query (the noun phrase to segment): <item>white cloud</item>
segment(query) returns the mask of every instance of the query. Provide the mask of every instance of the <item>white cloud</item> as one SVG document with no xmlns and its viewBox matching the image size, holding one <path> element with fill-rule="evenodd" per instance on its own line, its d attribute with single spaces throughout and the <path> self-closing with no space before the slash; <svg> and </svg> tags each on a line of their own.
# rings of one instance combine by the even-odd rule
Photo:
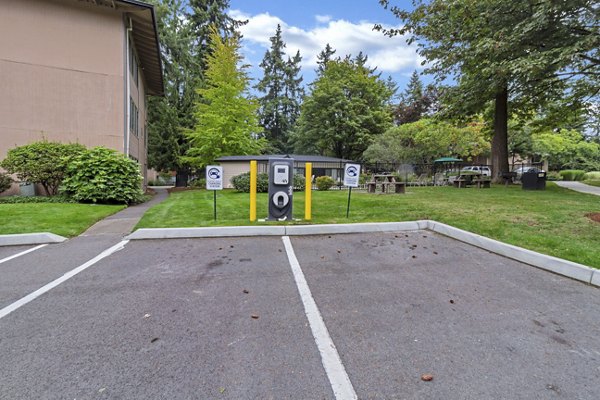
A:
<svg viewBox="0 0 600 400">
<path fill-rule="evenodd" d="M 386 73 L 411 72 L 415 69 L 421 69 L 421 58 L 416 54 L 414 46 L 408 46 L 403 37 L 396 37 L 390 38 L 373 29 L 374 22 L 364 21 L 356 23 L 344 20 L 333 20 L 328 16 L 318 15 L 314 18 L 322 24 L 310 29 L 306 29 L 289 25 L 278 17 L 265 13 L 254 15 L 249 15 L 237 10 L 233 10 L 229 13 L 236 19 L 247 19 L 248 23 L 240 28 L 244 38 L 245 49 L 258 46 L 262 48 L 262 53 L 270 47 L 269 38 L 274 35 L 277 25 L 281 25 L 283 39 L 287 45 L 286 50 L 288 55 L 292 56 L 299 50 L 303 58 L 303 68 L 315 68 L 318 54 L 328 42 L 336 51 L 336 56 L 343 57 L 348 54 L 355 56 L 361 51 L 369 57 L 368 63 L 370 67 L 377 67 L 379 71 Z M 384 25 L 384 28 L 398 28 L 399 26 Z"/>
<path fill-rule="evenodd" d="M 333 18 L 329 15 L 315 15 L 315 20 L 319 23 L 327 23 L 331 21 L 332 19 Z"/>
</svg>

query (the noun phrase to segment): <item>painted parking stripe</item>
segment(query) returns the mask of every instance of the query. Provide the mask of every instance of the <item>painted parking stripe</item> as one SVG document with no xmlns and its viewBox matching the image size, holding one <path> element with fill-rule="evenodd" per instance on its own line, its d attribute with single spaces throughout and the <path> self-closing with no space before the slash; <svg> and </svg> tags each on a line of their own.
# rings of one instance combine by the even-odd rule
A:
<svg viewBox="0 0 600 400">
<path fill-rule="evenodd" d="M 64 282 L 88 268 L 92 266 L 99 261 L 124 248 L 124 247 L 128 242 L 128 240 L 124 240 L 119 243 L 105 250 L 97 256 L 76 268 L 66 273 L 59 278 L 47 284 L 39 289 L 20 299 L 6 307 L 0 310 L 0 319 L 37 298 L 38 297 Z"/>
<path fill-rule="evenodd" d="M 34 251 L 46 246 L 48 245 L 46 244 L 42 244 L 35 247 L 21 252 L 11 256 L 7 257 L 3 259 L 0 259 L 0 264 L 11 260 L 16 258 Z"/>
<path fill-rule="evenodd" d="M 301 297 L 313 336 L 320 353 L 322 362 L 335 396 L 336 400 L 352 400 L 357 399 L 356 393 L 348 376 L 326 326 L 315 302 L 302 270 L 296 257 L 290 240 L 288 236 L 283 236 L 282 238 L 298 290 Z"/>
</svg>

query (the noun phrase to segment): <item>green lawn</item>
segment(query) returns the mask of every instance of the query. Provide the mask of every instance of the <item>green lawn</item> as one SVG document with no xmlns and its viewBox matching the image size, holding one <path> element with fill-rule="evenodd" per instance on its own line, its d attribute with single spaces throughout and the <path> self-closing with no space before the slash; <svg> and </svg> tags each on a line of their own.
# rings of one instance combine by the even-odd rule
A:
<svg viewBox="0 0 600 400">
<path fill-rule="evenodd" d="M 600 180 L 589 180 L 587 181 L 586 181 L 581 182 L 588 185 L 600 187 Z"/>
<path fill-rule="evenodd" d="M 124 208 L 122 205 L 104 205 L 57 203 L 24 203 L 20 204 L 0 204 L 0 234 L 30 233 L 39 232 L 49 232 L 63 236 L 72 237 L 80 234 L 96 222 Z"/>
<path fill-rule="evenodd" d="M 313 192 L 313 224 L 329 223 L 380 222 L 431 219 L 505 242 L 595 267 L 600 269 L 600 224 L 590 220 L 585 214 L 600 211 L 600 197 L 577 193 L 549 183 L 546 191 L 524 191 L 518 186 L 494 186 L 490 189 L 439 187 L 408 188 L 405 195 L 377 195 L 356 191 L 352 193 L 350 218 L 345 218 L 347 195 L 346 191 Z M 150 208 L 136 228 L 159 227 L 180 227 L 249 225 L 249 195 L 228 190 L 217 193 L 218 221 L 213 221 L 213 193 L 200 190 L 174 193 L 165 202 Z M 304 218 L 304 193 L 298 192 L 294 194 L 294 214 L 296 218 Z M 267 194 L 259 194 L 257 210 L 259 219 L 267 216 Z M 270 223 L 257 222 L 258 226 Z"/>
</svg>

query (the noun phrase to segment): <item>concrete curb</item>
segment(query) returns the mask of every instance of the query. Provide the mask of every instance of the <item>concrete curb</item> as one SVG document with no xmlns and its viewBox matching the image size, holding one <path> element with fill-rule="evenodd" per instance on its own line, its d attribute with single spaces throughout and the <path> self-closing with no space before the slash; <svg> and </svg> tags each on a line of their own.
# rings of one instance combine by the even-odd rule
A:
<svg viewBox="0 0 600 400">
<path fill-rule="evenodd" d="M 441 223 L 433 221 L 428 221 L 428 229 L 432 231 L 443 235 L 508 258 L 516 260 L 536 267 L 545 270 L 577 280 L 595 285 L 600 287 L 600 271 L 584 265 L 514 246 Z"/>
<path fill-rule="evenodd" d="M 139 229 L 125 238 L 126 240 L 225 237 L 270 236 L 285 236 L 339 234 L 408 231 L 428 230 L 520 262 L 548 271 L 596 286 L 600 286 L 600 271 L 580 264 L 536 252 L 508 244 L 431 220 L 420 220 L 418 221 L 380 223 L 304 225 L 293 225 L 221 227 L 191 228 L 165 228 Z"/>
<path fill-rule="evenodd" d="M 188 238 L 226 237 L 259 236 L 285 236 L 285 226 L 280 226 L 259 226 L 255 227 L 251 226 L 221 227 L 189 228 L 149 228 L 139 229 L 124 238 L 126 240 L 161 239 Z"/>
<path fill-rule="evenodd" d="M 426 221 L 412 221 L 408 222 L 374 223 L 348 224 L 334 224 L 312 225 L 294 225 L 286 226 L 285 234 L 290 236 L 297 235 L 309 235 L 332 234 L 365 233 L 378 232 L 409 231 L 421 230 L 426 228 Z"/>
<path fill-rule="evenodd" d="M 52 243 L 59 243 L 63 242 L 67 240 L 67 238 L 52 233 L 46 232 L 41 233 L 19 234 L 4 235 L 0 235 L 0 246 L 27 245 L 34 245 Z"/>
</svg>

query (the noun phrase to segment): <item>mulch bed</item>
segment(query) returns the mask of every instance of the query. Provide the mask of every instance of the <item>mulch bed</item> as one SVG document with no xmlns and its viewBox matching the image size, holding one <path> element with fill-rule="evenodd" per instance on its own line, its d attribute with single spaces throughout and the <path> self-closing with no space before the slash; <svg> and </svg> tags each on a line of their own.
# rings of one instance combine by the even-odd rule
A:
<svg viewBox="0 0 600 400">
<path fill-rule="evenodd" d="M 584 215 L 589 218 L 593 221 L 600 223 L 600 213 L 589 213 Z"/>
</svg>

